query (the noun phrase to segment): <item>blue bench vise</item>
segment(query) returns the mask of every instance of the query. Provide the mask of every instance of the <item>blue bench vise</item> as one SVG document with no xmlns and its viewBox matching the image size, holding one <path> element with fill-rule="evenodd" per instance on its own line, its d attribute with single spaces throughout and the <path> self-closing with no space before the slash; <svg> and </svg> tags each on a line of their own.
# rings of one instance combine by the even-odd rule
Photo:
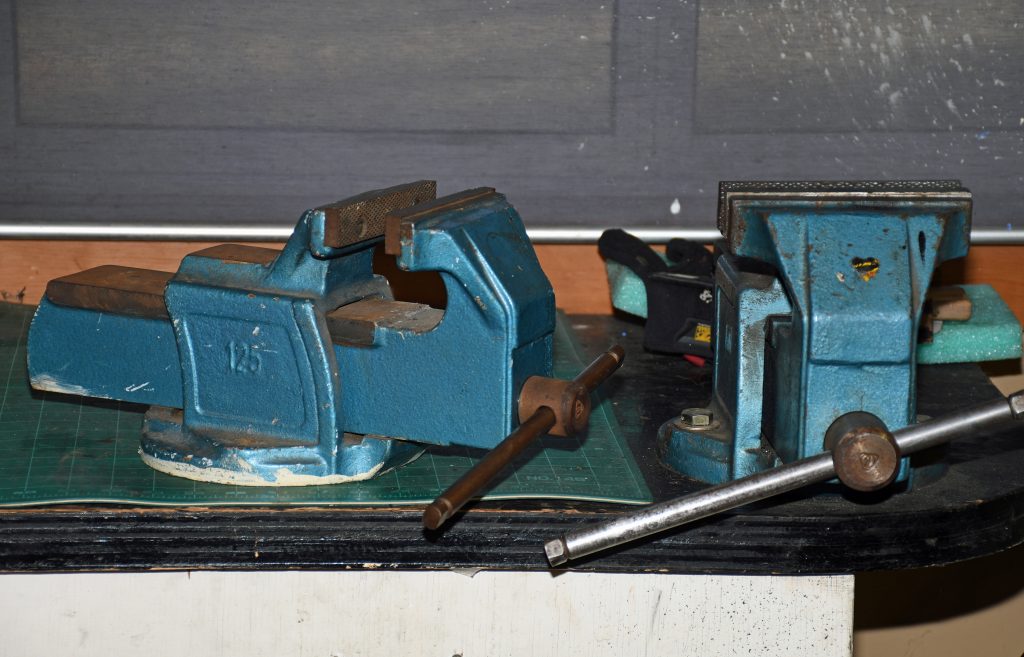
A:
<svg viewBox="0 0 1024 657">
<path fill-rule="evenodd" d="M 425 444 L 492 448 L 516 427 L 518 394 L 529 376 L 551 376 L 555 316 L 553 291 L 535 256 L 519 215 L 501 194 L 483 187 L 438 199 L 434 181 L 422 181 L 363 194 L 304 213 L 282 251 L 229 243 L 185 256 L 176 273 L 104 265 L 50 282 L 29 330 L 28 360 L 31 383 L 36 389 L 147 405 L 140 454 L 156 470 L 199 480 L 248 485 L 307 485 L 366 479 L 417 457 Z M 394 299 L 388 280 L 373 271 L 374 251 L 381 246 L 403 270 L 439 272 L 448 296 L 444 310 Z"/>
<path fill-rule="evenodd" d="M 943 261 L 967 255 L 972 197 L 957 181 L 924 182 L 724 182 L 720 184 L 718 226 L 725 238 L 715 275 L 715 358 L 712 402 L 706 407 L 687 409 L 660 427 L 659 444 L 661 458 L 677 471 L 702 481 L 720 484 L 823 452 L 826 432 L 843 417 L 882 422 L 890 431 L 916 423 L 916 348 L 923 303 L 934 268 Z M 895 478 L 907 481 L 912 469 L 904 457 Z"/>
</svg>

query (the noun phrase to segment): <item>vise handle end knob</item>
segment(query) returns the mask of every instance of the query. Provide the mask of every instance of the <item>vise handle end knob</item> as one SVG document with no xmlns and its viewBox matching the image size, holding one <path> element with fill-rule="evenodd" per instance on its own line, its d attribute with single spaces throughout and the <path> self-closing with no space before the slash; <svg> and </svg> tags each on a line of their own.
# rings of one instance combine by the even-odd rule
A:
<svg viewBox="0 0 1024 657">
<path fill-rule="evenodd" d="M 835 420 L 826 432 L 824 448 L 831 452 L 836 475 L 845 486 L 864 493 L 879 490 L 894 482 L 899 470 L 901 451 L 893 435 L 879 418 L 867 412 L 857 411 L 844 414 Z"/>
<path fill-rule="evenodd" d="M 524 382 L 519 401 L 519 426 L 463 476 L 426 507 L 423 516 L 423 524 L 429 530 L 437 529 L 484 487 L 511 461 L 531 443 L 545 433 L 562 436 L 572 435 L 586 427 L 591 407 L 589 394 L 621 366 L 626 356 L 622 346 L 616 345 L 599 357 L 571 381 L 534 376 Z"/>
</svg>

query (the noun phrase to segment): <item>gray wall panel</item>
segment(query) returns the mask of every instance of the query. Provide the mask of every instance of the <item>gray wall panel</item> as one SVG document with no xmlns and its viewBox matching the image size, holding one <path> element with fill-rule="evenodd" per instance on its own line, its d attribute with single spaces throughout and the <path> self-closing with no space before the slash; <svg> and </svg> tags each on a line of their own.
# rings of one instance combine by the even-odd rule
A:
<svg viewBox="0 0 1024 657">
<path fill-rule="evenodd" d="M 266 2 L 251 7 L 239 2 L 176 2 L 120 0 L 84 4 L 70 0 L 35 0 L 18 4 L 16 14 L 19 114 L 22 125 L 176 128 L 240 128 L 336 131 L 428 131 L 607 132 L 611 126 L 611 7 L 578 0 L 559 3 L 558 11 L 537 20 L 549 3 L 532 0 L 479 15 L 459 0 L 426 3 Z"/>
<path fill-rule="evenodd" d="M 1019 0 L 991 0 L 966 4 L 948 0 L 796 2 L 589 0 L 549 3 L 532 0 L 414 2 L 407 0 L 322 3 L 304 0 L 254 4 L 227 0 L 210 3 L 111 2 L 74 4 L 66 0 L 0 0 L 0 221 L 293 223 L 302 209 L 367 189 L 425 177 L 436 178 L 442 193 L 489 184 L 508 194 L 531 226 L 639 226 L 711 228 L 719 179 L 960 178 L 976 195 L 976 227 L 1019 226 L 1024 191 L 1024 21 Z"/>
<path fill-rule="evenodd" d="M 1019 129 L 1024 112 L 1024 4 L 1017 0 L 988 0 L 967 3 L 937 2 L 932 0 L 840 2 L 792 0 L 766 6 L 733 0 L 702 0 L 699 22 L 696 129 L 705 133 L 899 132 Z"/>
</svg>

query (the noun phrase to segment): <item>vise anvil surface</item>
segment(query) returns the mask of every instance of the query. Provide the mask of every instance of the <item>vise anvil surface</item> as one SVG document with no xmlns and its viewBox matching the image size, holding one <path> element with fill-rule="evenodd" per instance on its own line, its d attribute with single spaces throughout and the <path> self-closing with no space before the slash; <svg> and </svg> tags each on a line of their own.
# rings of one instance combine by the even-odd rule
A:
<svg viewBox="0 0 1024 657">
<path fill-rule="evenodd" d="M 176 274 L 107 265 L 51 281 L 33 321 L 28 340 L 29 375 L 35 389 L 148 405 L 140 453 L 157 470 L 196 479 L 248 485 L 304 485 L 364 479 L 418 457 L 424 444 L 493 448 L 515 427 L 517 395 L 528 377 L 551 375 L 555 299 L 514 207 L 488 187 L 437 199 L 434 181 L 422 181 L 363 194 L 305 212 L 282 251 L 239 245 L 221 245 L 185 256 Z M 402 270 L 440 272 L 448 297 L 444 310 L 395 299 L 387 280 L 373 271 L 374 250 L 383 247 Z"/>
<path fill-rule="evenodd" d="M 964 256 L 968 248 L 972 195 L 956 181 L 926 182 L 724 182 L 720 187 L 718 226 L 725 238 L 723 253 L 717 261 L 714 383 L 712 400 L 708 407 L 688 409 L 663 425 L 660 434 L 661 455 L 670 466 L 697 479 L 718 484 L 823 452 L 826 430 L 841 416 L 854 412 L 871 413 L 893 431 L 916 422 L 916 345 L 923 302 L 934 268 L 943 261 Z M 902 481 L 910 474 L 906 458 L 898 474 Z"/>
</svg>

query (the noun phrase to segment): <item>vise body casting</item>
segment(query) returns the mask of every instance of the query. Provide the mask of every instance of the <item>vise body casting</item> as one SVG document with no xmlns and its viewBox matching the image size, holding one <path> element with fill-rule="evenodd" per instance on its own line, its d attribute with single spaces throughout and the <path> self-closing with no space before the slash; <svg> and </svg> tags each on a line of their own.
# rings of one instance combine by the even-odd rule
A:
<svg viewBox="0 0 1024 657">
<path fill-rule="evenodd" d="M 658 442 L 664 461 L 684 474 L 713 483 L 734 479 L 823 452 L 826 432 L 840 416 L 855 412 L 871 413 L 893 431 L 916 422 L 916 345 L 923 302 L 934 268 L 943 261 L 965 256 L 969 245 L 971 194 L 956 181 L 930 182 L 768 183 L 720 183 L 718 226 L 726 240 L 715 270 L 715 363 L 712 401 L 707 408 L 688 409 L 662 426 Z M 898 476 L 906 480 L 910 470 L 905 458 Z"/>
<path fill-rule="evenodd" d="M 434 181 L 422 181 L 363 194 L 304 213 L 283 250 L 223 244 L 185 256 L 176 274 L 108 265 L 51 281 L 28 333 L 30 383 L 37 389 L 148 405 L 140 451 L 144 460 L 158 470 L 195 479 L 247 485 L 305 485 L 365 479 L 417 457 L 425 444 L 494 447 L 516 426 L 518 392 L 529 376 L 551 376 L 554 293 L 536 258 L 519 215 L 502 195 L 484 187 L 437 199 Z M 402 270 L 440 272 L 448 298 L 444 310 L 394 299 L 388 280 L 373 271 L 374 250 L 381 245 Z"/>
</svg>

